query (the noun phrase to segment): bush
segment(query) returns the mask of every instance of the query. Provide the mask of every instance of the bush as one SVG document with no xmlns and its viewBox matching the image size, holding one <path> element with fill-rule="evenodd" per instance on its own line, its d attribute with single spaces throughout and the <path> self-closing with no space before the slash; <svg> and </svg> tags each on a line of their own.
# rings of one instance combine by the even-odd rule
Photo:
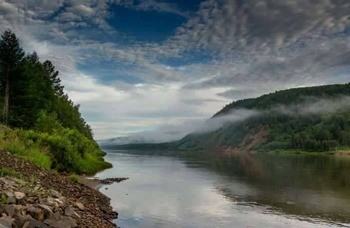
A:
<svg viewBox="0 0 350 228">
<path fill-rule="evenodd" d="M 54 169 L 58 171 L 74 172 L 78 173 L 93 174 L 103 169 L 111 167 L 111 164 L 104 161 L 103 157 L 105 154 L 94 141 L 81 134 L 77 130 L 64 128 L 60 124 L 55 116 L 56 115 L 49 115 L 42 112 L 39 117 L 36 125 L 35 130 L 11 129 L 3 126 L 0 130 L 0 149 L 5 150 L 24 158 L 32 161 L 42 167 L 49 169 Z"/>
</svg>

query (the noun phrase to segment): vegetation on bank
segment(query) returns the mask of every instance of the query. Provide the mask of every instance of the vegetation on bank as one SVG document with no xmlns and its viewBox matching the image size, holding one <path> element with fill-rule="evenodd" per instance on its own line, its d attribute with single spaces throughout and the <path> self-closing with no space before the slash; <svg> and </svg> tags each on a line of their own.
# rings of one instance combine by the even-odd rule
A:
<svg viewBox="0 0 350 228">
<path fill-rule="evenodd" d="M 35 52 L 31 54 L 25 54 L 15 34 L 7 29 L 0 39 L 0 73 L 2 80 L 0 84 L 0 107 L 2 111 L 2 125 L 0 129 L 0 150 L 5 150 L 34 162 L 42 167 L 59 171 L 93 174 L 101 170 L 112 166 L 102 158 L 105 154 L 93 139 L 92 130 L 82 117 L 79 111 L 79 105 L 75 105 L 64 92 L 59 73 L 50 61 L 41 62 Z"/>
</svg>

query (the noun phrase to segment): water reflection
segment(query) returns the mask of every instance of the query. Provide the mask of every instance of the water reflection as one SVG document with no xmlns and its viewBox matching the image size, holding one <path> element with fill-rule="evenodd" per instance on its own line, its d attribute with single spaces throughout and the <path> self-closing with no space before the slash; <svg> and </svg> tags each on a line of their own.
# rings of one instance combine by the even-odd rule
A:
<svg viewBox="0 0 350 228">
<path fill-rule="evenodd" d="M 128 181 L 113 185 L 102 191 L 112 198 L 112 203 L 121 215 L 117 225 L 124 227 L 250 227 L 281 227 L 285 226 L 310 227 L 325 227 L 350 224 L 350 184 L 349 180 L 350 166 L 350 159 L 339 158 L 327 156 L 320 157 L 312 156 L 249 155 L 249 157 L 228 156 L 214 156 L 204 153 L 197 153 L 173 156 L 127 154 L 119 152 L 108 154 L 107 159 L 114 164 L 114 168 L 98 174 L 99 177 L 125 176 L 130 177 Z"/>
</svg>

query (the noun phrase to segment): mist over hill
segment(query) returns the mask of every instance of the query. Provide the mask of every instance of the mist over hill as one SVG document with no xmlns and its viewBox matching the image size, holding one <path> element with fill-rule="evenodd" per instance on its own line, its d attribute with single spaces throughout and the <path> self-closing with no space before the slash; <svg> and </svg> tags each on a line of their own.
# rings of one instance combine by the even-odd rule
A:
<svg viewBox="0 0 350 228">
<path fill-rule="evenodd" d="M 338 84 L 322 86 L 299 88 L 279 91 L 256 98 L 235 101 L 228 105 L 218 112 L 211 118 L 201 124 L 194 124 L 192 132 L 184 137 L 180 140 L 174 142 L 157 144 L 147 141 L 131 142 L 122 146 L 112 143 L 107 146 L 109 148 L 128 148 L 137 149 L 142 148 L 149 149 L 153 148 L 162 149 L 193 150 L 218 149 L 226 149 L 250 151 L 292 150 L 319 151 L 336 150 L 340 148 L 346 148 L 350 146 L 350 84 Z"/>
</svg>

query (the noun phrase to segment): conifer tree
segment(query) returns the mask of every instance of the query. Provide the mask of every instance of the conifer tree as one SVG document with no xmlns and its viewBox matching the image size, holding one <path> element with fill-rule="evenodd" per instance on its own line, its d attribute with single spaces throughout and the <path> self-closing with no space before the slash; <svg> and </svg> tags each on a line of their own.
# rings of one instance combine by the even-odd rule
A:
<svg viewBox="0 0 350 228">
<path fill-rule="evenodd" d="M 15 71 L 22 61 L 25 54 L 22 48 L 20 47 L 18 39 L 14 33 L 10 30 L 6 30 L 2 36 L 0 42 L 0 64 L 2 75 L 2 84 L 5 90 L 4 94 L 3 109 L 3 119 L 4 125 L 8 123 L 9 111 L 10 95 L 11 97 L 10 90 L 11 82 L 14 80 L 16 71 Z"/>
</svg>

